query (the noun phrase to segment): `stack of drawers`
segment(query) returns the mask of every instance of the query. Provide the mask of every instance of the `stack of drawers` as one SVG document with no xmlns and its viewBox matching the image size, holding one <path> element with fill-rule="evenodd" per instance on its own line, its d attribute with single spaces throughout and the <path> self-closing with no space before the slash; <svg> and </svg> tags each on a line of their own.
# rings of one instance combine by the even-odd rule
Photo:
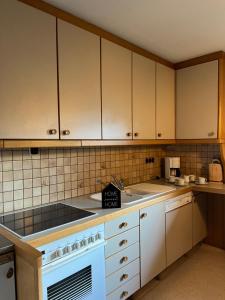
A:
<svg viewBox="0 0 225 300">
<path fill-rule="evenodd" d="M 105 247 L 106 269 L 106 288 L 107 300 L 117 300 L 126 299 L 140 288 L 140 271 L 139 248 L 139 212 L 137 211 L 105 223 L 105 236 L 107 243 Z"/>
</svg>

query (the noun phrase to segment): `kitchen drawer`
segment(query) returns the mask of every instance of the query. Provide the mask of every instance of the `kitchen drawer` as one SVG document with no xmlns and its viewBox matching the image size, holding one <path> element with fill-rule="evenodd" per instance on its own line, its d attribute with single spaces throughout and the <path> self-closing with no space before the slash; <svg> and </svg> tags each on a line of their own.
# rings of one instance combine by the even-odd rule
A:
<svg viewBox="0 0 225 300">
<path fill-rule="evenodd" d="M 140 287 L 140 277 L 141 276 L 137 275 L 134 277 L 118 289 L 112 293 L 108 295 L 107 295 L 106 299 L 109 300 L 124 300 L 126 299 L 136 292 Z"/>
<path fill-rule="evenodd" d="M 137 259 L 126 266 L 122 268 L 116 272 L 112 274 L 106 278 L 106 293 L 108 294 L 113 292 L 114 290 L 123 285 L 136 275 L 140 273 L 140 263 L 139 258 Z"/>
<path fill-rule="evenodd" d="M 106 258 L 122 250 L 139 241 L 139 226 L 138 226 L 122 233 L 107 240 L 107 243 L 105 247 L 105 256 Z"/>
<path fill-rule="evenodd" d="M 139 243 L 140 242 L 136 243 L 114 255 L 106 259 L 106 276 L 107 276 L 118 270 L 123 267 L 127 265 L 139 257 Z"/>
<path fill-rule="evenodd" d="M 113 220 L 105 223 L 105 238 L 107 239 L 112 237 L 134 227 L 139 225 L 139 213 L 140 212 L 136 211 L 135 212 L 128 214 Z"/>
</svg>

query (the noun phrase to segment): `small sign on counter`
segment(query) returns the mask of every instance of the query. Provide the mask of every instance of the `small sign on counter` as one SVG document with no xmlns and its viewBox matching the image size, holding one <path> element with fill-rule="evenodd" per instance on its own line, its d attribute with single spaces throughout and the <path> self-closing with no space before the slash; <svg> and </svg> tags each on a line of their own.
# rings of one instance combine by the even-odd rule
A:
<svg viewBox="0 0 225 300">
<path fill-rule="evenodd" d="M 121 190 L 112 183 L 109 183 L 102 191 L 102 208 L 106 209 L 117 208 L 121 208 Z"/>
</svg>

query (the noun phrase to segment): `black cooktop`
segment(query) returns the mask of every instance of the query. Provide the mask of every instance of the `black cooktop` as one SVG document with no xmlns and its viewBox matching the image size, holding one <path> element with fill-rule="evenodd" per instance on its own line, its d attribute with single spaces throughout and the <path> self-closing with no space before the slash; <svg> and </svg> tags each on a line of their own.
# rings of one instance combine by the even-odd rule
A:
<svg viewBox="0 0 225 300">
<path fill-rule="evenodd" d="M 52 228 L 74 221 L 96 214 L 91 212 L 76 208 L 62 203 L 57 203 L 59 204 L 55 204 L 33 209 L 2 216 L 0 218 L 0 223 L 18 234 L 23 237 L 46 230 Z"/>
</svg>

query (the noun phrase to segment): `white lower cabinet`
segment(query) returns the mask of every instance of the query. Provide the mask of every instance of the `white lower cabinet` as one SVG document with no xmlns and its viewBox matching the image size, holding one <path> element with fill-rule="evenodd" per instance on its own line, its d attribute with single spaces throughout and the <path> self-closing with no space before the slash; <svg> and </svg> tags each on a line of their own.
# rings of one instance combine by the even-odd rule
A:
<svg viewBox="0 0 225 300">
<path fill-rule="evenodd" d="M 117 289 L 112 293 L 108 295 L 107 295 L 106 299 L 109 300 L 124 300 L 126 299 L 136 292 L 140 287 L 140 278 L 139 274 L 138 274 L 122 286 Z"/>
<path fill-rule="evenodd" d="M 166 259 L 165 236 L 165 206 L 164 202 L 160 203 L 140 210 L 140 251 L 141 273 L 141 288 L 157 275 L 166 268 Z"/>
<path fill-rule="evenodd" d="M 174 262 L 187 252 L 192 249 L 192 203 L 188 203 L 190 204 L 185 205 L 166 213 L 166 246 L 167 262 L 167 266 L 171 265 Z"/>
<path fill-rule="evenodd" d="M 202 241 L 207 235 L 207 194 L 203 193 L 195 193 L 193 199 L 193 246 Z"/>
<path fill-rule="evenodd" d="M 107 300 L 117 300 L 126 299 L 140 288 L 140 262 L 139 239 L 139 214 L 138 211 L 126 215 L 105 223 L 105 231 L 106 243 L 105 250 L 106 286 L 106 296 Z"/>
</svg>

